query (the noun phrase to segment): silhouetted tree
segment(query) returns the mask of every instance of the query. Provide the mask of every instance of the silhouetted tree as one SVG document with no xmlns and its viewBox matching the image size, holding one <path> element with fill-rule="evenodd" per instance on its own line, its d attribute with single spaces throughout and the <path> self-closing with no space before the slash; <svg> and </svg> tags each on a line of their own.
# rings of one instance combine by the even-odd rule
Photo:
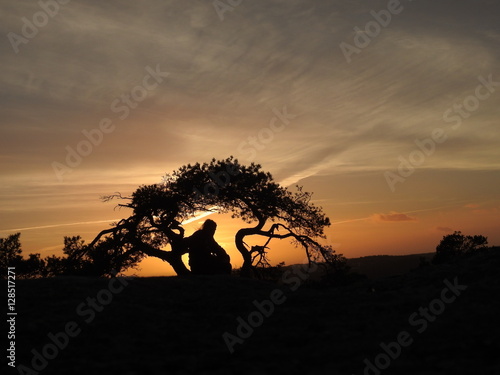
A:
<svg viewBox="0 0 500 375">
<path fill-rule="evenodd" d="M 456 231 L 452 234 L 444 236 L 443 238 L 436 248 L 436 253 L 433 259 L 433 263 L 438 264 L 444 263 L 455 260 L 463 256 L 471 255 L 482 249 L 486 249 L 486 245 L 488 244 L 487 238 L 481 235 L 467 236 L 463 235 L 460 231 Z"/>
<path fill-rule="evenodd" d="M 22 252 L 20 240 L 20 233 L 16 233 L 8 236 L 7 238 L 0 238 L 0 270 L 2 277 L 6 277 L 8 267 L 18 267 L 21 263 L 23 259 L 21 252 Z"/>
<path fill-rule="evenodd" d="M 233 218 L 240 218 L 251 226 L 237 230 L 235 237 L 235 244 L 243 258 L 242 274 L 249 275 L 254 264 L 267 264 L 267 245 L 271 239 L 290 239 L 296 245 L 303 246 L 309 261 L 332 262 L 342 261 L 343 257 L 334 253 L 331 247 L 322 246 L 317 239 L 325 238 L 324 227 L 329 226 L 330 222 L 320 208 L 311 203 L 311 193 L 304 192 L 299 185 L 294 193 L 274 182 L 272 175 L 261 170 L 261 166 L 253 163 L 248 166 L 240 165 L 237 159 L 231 157 L 224 160 L 213 160 L 209 163 L 188 164 L 165 176 L 162 184 L 141 186 L 129 197 L 124 197 L 119 194 L 104 197 L 105 201 L 117 198 L 128 202 L 118 205 L 132 209 L 132 215 L 116 223 L 112 228 L 102 231 L 89 246 L 95 246 L 100 241 L 109 241 L 109 245 L 120 249 L 121 259 L 124 263 L 129 256 L 154 256 L 169 262 L 179 275 L 190 273 L 180 257 L 186 252 L 182 222 L 203 212 L 231 213 Z M 249 249 L 245 242 L 247 236 L 260 236 L 268 239 L 265 245 Z"/>
<path fill-rule="evenodd" d="M 67 256 L 62 258 L 55 257 L 51 259 L 47 259 L 47 267 L 51 275 L 67 275 L 90 276 L 104 276 L 111 277 L 129 268 L 135 268 L 143 257 L 141 253 L 135 253 L 123 258 L 122 248 L 113 244 L 111 238 L 107 238 L 92 246 L 88 245 L 80 236 L 75 236 L 71 237 L 64 237 L 64 244 L 63 253 Z"/>
<path fill-rule="evenodd" d="M 45 276 L 46 271 L 45 262 L 41 257 L 39 253 L 28 255 L 28 259 L 24 259 L 22 255 L 22 249 L 20 239 L 20 233 L 16 233 L 8 236 L 7 238 L 0 238 L 0 270 L 2 277 L 6 277 L 7 273 L 7 267 L 16 267 L 16 277 L 21 278 L 32 278 Z"/>
<path fill-rule="evenodd" d="M 16 277 L 23 278 L 31 278 L 75 275 L 80 276 L 113 276 L 127 269 L 136 267 L 144 255 L 140 254 L 132 254 L 124 258 L 117 247 L 112 244 L 110 239 L 101 240 L 94 246 L 90 247 L 80 236 L 64 237 L 63 256 L 59 257 L 54 255 L 44 258 L 38 253 L 28 255 L 27 259 L 23 259 L 19 233 L 4 238 L 0 238 L 0 270 L 3 278 L 7 273 L 7 267 L 16 267 Z"/>
<path fill-rule="evenodd" d="M 66 263 L 65 258 L 52 255 L 44 258 L 45 264 L 45 269 L 43 272 L 43 277 L 51 277 L 58 276 L 66 274 Z"/>
<path fill-rule="evenodd" d="M 41 254 L 37 253 L 33 254 L 29 254 L 27 259 L 23 259 L 18 266 L 16 272 L 18 274 L 25 278 L 32 278 L 43 277 L 47 276 L 46 261 L 41 258 Z"/>
</svg>

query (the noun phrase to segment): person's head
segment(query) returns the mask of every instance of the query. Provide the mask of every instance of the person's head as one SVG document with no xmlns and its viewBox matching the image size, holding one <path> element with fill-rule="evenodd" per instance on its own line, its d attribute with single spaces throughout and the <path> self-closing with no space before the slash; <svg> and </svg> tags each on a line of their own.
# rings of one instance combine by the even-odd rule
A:
<svg viewBox="0 0 500 375">
<path fill-rule="evenodd" d="M 210 219 L 207 219 L 203 224 L 201 228 L 202 231 L 207 233 L 214 236 L 217 226 L 216 222 Z"/>
</svg>

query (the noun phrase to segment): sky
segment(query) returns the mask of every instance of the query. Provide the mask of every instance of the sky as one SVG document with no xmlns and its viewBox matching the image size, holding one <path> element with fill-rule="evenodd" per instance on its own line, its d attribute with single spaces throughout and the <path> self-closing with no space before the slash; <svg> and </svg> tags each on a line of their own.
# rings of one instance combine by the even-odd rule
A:
<svg viewBox="0 0 500 375">
<path fill-rule="evenodd" d="M 432 252 L 443 236 L 457 231 L 488 236 L 490 245 L 500 245 L 500 131 L 500 4 L 497 0 L 453 1 L 294 0 L 210 1 L 153 0 L 137 2 L 75 0 L 1 1 L 0 78 L 0 238 L 20 231 L 24 254 L 60 255 L 64 236 L 80 235 L 88 242 L 111 222 L 129 216 L 130 212 L 116 209 L 117 202 L 102 202 L 99 197 L 117 192 L 128 195 L 141 185 L 160 183 L 163 176 L 188 163 L 202 162 L 234 156 L 243 164 L 258 163 L 285 187 L 303 186 L 332 221 L 325 242 L 349 258 L 377 254 L 403 254 Z M 229 251 L 234 267 L 242 263 L 232 239 L 240 224 L 222 215 L 211 216 L 219 223 L 216 239 Z M 287 244 L 276 244 L 271 262 L 301 263 L 305 254 Z M 171 267 L 159 260 L 147 259 L 136 275 L 171 275 Z M 187 225 L 187 235 L 197 228 L 204 218 Z"/>
</svg>

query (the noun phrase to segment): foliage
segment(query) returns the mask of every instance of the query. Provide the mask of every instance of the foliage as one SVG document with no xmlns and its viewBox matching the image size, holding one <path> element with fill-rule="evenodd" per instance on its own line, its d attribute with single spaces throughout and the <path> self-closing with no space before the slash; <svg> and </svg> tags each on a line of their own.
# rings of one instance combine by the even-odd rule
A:
<svg viewBox="0 0 500 375">
<path fill-rule="evenodd" d="M 135 268 L 142 258 L 136 254 L 136 256 L 131 256 L 123 258 L 122 248 L 116 246 L 112 243 L 112 239 L 108 238 L 99 242 L 94 246 L 87 245 L 83 239 L 78 235 L 73 237 L 65 237 L 63 252 L 66 256 L 62 261 L 62 274 L 67 275 L 94 276 L 106 276 L 110 277 L 127 269 L 131 268 Z"/>
<path fill-rule="evenodd" d="M 24 259 L 17 264 L 16 270 L 16 274 L 21 276 L 23 278 L 32 278 L 43 277 L 47 276 L 46 260 L 41 258 L 41 254 L 36 253 L 34 254 L 29 254 L 28 259 Z"/>
<path fill-rule="evenodd" d="M 467 236 L 463 235 L 460 231 L 455 231 L 454 233 L 443 237 L 443 238 L 436 248 L 436 253 L 433 259 L 433 263 L 436 264 L 446 263 L 460 258 L 466 256 L 472 255 L 486 248 L 487 243 L 488 245 L 487 237 L 481 235 Z"/>
<path fill-rule="evenodd" d="M 122 202 L 117 206 L 130 209 L 132 214 L 99 233 L 91 243 L 86 244 L 80 236 L 64 237 L 64 257 L 53 256 L 41 259 L 40 254 L 30 254 L 27 260 L 22 259 L 18 234 L 10 236 L 1 242 L 4 264 L 23 263 L 20 267 L 27 277 L 66 275 L 83 275 L 108 276 L 136 267 L 145 256 L 154 256 L 168 262 L 179 275 L 190 273 L 180 257 L 187 252 L 181 223 L 203 212 L 231 213 L 231 217 L 242 219 L 248 226 L 238 230 L 235 236 L 235 245 L 243 258 L 242 275 L 249 276 L 255 268 L 271 268 L 267 256 L 271 239 L 289 239 L 296 246 L 303 246 L 309 262 L 323 263 L 334 271 L 343 270 L 343 258 L 330 247 L 323 246 L 318 241 L 325 238 L 324 228 L 331 224 L 320 207 L 315 206 L 311 201 L 312 193 L 304 192 L 299 185 L 294 193 L 274 182 L 271 174 L 263 171 L 260 165 L 252 163 L 247 166 L 240 164 L 237 159 L 230 157 L 223 160 L 213 160 L 208 163 L 188 164 L 165 176 L 162 183 L 141 186 L 128 198 L 118 193 L 102 198 L 105 202 L 116 198 Z M 248 248 L 245 239 L 249 236 L 259 236 L 265 239 L 265 245 Z"/>
<path fill-rule="evenodd" d="M 0 238 L 0 270 L 2 278 L 6 278 L 8 267 L 15 267 L 16 277 L 21 278 L 31 278 L 46 276 L 46 262 L 39 253 L 33 254 L 29 254 L 27 259 L 24 259 L 22 255 L 22 249 L 20 239 L 20 233 L 16 233 L 8 236 L 5 238 Z"/>
<path fill-rule="evenodd" d="M 116 254 L 106 241 L 100 242 L 97 246 L 89 247 L 80 236 L 68 237 L 64 237 L 64 245 L 63 252 L 65 256 L 59 257 L 54 255 L 42 258 L 39 253 L 29 254 L 27 259 L 23 258 L 20 240 L 20 232 L 4 239 L 0 238 L 0 265 L 3 277 L 7 274 L 7 267 L 15 267 L 17 278 L 29 278 L 63 276 L 112 276 L 128 268 L 135 267 L 140 260 L 138 257 L 127 257 L 126 261 L 121 261 L 120 254 Z"/>
<path fill-rule="evenodd" d="M 20 233 L 16 233 L 8 236 L 7 238 L 0 238 L 0 269 L 2 276 L 6 276 L 8 267 L 18 267 L 21 263 L 23 259 L 21 255 L 22 250 L 20 240 Z"/>
<path fill-rule="evenodd" d="M 122 197 L 119 193 L 104 198 L 105 200 L 118 199 L 128 201 L 118 206 L 130 208 L 132 212 L 131 216 L 118 222 L 113 228 L 102 231 L 89 246 L 93 246 L 99 241 L 106 238 L 117 248 L 122 248 L 123 257 L 139 254 L 158 257 L 170 263 L 178 274 L 190 273 L 182 262 L 181 255 L 186 252 L 183 245 L 184 231 L 180 223 L 203 212 L 231 213 L 232 218 L 239 218 L 251 226 L 239 229 L 235 236 L 235 244 L 244 259 L 242 273 L 249 275 L 253 267 L 267 264 L 267 245 L 270 239 L 291 239 L 295 245 L 304 247 L 309 260 L 326 257 L 334 250 L 321 246 L 317 239 L 325 238 L 323 229 L 331 223 L 321 210 L 311 202 L 312 193 L 304 192 L 299 185 L 294 193 L 276 183 L 270 173 L 263 172 L 259 164 L 242 165 L 232 157 L 222 160 L 213 160 L 208 163 L 188 164 L 165 176 L 162 184 L 141 186 L 129 197 Z M 244 241 L 246 236 L 261 236 L 267 238 L 266 245 L 249 249 Z M 270 228 L 263 229 L 269 222 Z"/>
</svg>

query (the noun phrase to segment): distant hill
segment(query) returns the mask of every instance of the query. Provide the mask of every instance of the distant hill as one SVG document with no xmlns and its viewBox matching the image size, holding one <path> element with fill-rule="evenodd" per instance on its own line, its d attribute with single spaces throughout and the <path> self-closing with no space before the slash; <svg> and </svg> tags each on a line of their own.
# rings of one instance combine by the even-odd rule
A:
<svg viewBox="0 0 500 375">
<path fill-rule="evenodd" d="M 431 261 L 435 253 L 428 253 L 405 255 L 382 255 L 368 256 L 357 258 L 352 258 L 348 259 L 348 264 L 351 268 L 351 271 L 354 272 L 366 275 L 369 279 L 374 279 L 405 274 L 413 269 L 418 268 L 421 258 Z"/>
</svg>

